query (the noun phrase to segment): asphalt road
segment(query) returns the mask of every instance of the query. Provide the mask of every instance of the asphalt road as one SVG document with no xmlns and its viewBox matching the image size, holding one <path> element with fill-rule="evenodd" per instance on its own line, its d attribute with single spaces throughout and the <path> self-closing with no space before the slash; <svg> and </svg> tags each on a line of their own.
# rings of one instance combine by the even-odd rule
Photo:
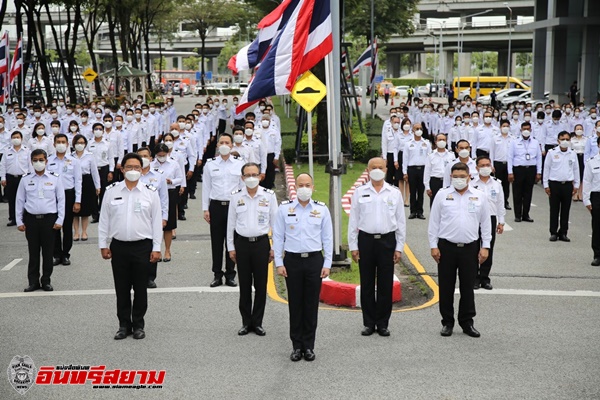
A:
<svg viewBox="0 0 600 400">
<path fill-rule="evenodd" d="M 74 244 L 71 266 L 56 266 L 52 279 L 55 290 L 51 295 L 43 292 L 21 293 L 26 284 L 27 249 L 24 235 L 0 223 L 0 369 L 7 368 L 14 355 L 30 355 L 36 366 L 77 365 L 104 365 L 109 369 L 166 370 L 163 389 L 93 389 L 91 384 L 34 386 L 23 397 L 11 388 L 5 375 L 0 378 L 0 399 L 94 399 L 99 398 L 216 399 L 223 398 L 346 399 L 350 398 L 415 399 L 600 399 L 600 338 L 600 268 L 590 266 L 590 217 L 580 202 L 572 204 L 570 243 L 548 243 L 548 201 L 540 187 L 534 189 L 533 224 L 508 222 L 513 229 L 498 238 L 492 280 L 495 290 L 476 293 L 477 315 L 475 322 L 483 337 L 474 340 L 457 331 L 450 339 L 439 336 L 440 318 L 436 305 L 417 311 L 393 313 L 390 326 L 392 337 L 361 337 L 361 312 L 320 310 L 316 347 L 317 361 L 291 363 L 287 305 L 268 299 L 264 324 L 268 336 L 236 336 L 241 323 L 237 307 L 237 290 L 207 289 L 212 277 L 208 225 L 201 219 L 200 200 L 191 200 L 186 221 L 179 224 L 171 262 L 159 264 L 158 289 L 150 291 L 146 327 L 147 339 L 114 341 L 113 336 L 118 326 L 110 263 L 101 259 L 97 244 L 97 225 L 90 225 L 90 241 Z M 409 220 L 407 243 L 427 272 L 435 278 L 436 266 L 429 256 L 426 233 L 427 221 Z M 196 98 L 175 99 L 181 112 L 189 110 Z M 7 214 L 7 204 L 0 204 L 0 217 Z M 18 258 L 23 259 L 9 270 L 2 270 Z"/>
</svg>

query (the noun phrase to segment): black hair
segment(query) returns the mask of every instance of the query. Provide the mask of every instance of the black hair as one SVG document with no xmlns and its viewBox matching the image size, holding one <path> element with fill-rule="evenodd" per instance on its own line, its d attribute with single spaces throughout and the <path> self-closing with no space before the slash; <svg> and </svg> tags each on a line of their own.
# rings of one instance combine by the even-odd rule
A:
<svg viewBox="0 0 600 400">
<path fill-rule="evenodd" d="M 486 160 L 491 161 L 490 157 L 485 155 L 481 155 L 476 158 L 476 165 L 478 165 L 479 161 L 482 160 Z"/>
<path fill-rule="evenodd" d="M 141 147 L 137 149 L 136 153 L 139 153 L 141 151 L 147 151 L 152 157 L 152 153 L 149 147 L 145 146 L 143 147 Z"/>
<path fill-rule="evenodd" d="M 30 158 L 32 161 L 35 156 L 43 155 L 46 160 L 48 159 L 47 154 L 45 150 L 41 149 L 36 149 L 31 152 L 30 157 Z"/>
<path fill-rule="evenodd" d="M 92 125 L 92 130 L 96 130 L 94 129 L 98 126 L 102 128 L 103 129 L 104 129 L 104 125 L 101 123 L 97 122 Z"/>
<path fill-rule="evenodd" d="M 455 171 L 463 171 L 467 172 L 468 175 L 469 173 L 469 168 L 466 163 L 458 162 L 452 166 L 451 169 L 451 173 Z"/>
<path fill-rule="evenodd" d="M 218 141 L 220 141 L 221 138 L 225 136 L 230 138 L 232 144 L 233 142 L 233 138 L 231 134 L 227 133 L 224 132 L 219 135 Z"/>
<path fill-rule="evenodd" d="M 524 128 L 529 127 L 530 129 L 531 125 L 530 122 L 526 122 L 528 121 L 524 122 L 521 124 L 521 128 Z"/>
<path fill-rule="evenodd" d="M 557 139 L 560 139 L 560 137 L 566 134 L 567 135 L 571 136 L 569 132 L 568 131 L 564 131 L 564 130 L 560 132 L 559 132 L 557 136 Z"/>
<path fill-rule="evenodd" d="M 237 125 L 233 127 L 232 132 L 233 133 L 235 133 L 237 131 L 241 131 L 243 133 L 245 132 L 245 128 L 241 126 Z"/>
<path fill-rule="evenodd" d="M 245 168 L 250 167 L 254 167 L 258 168 L 258 169 L 260 173 L 260 166 L 257 164 L 253 162 L 249 162 L 245 164 L 244 164 L 241 169 L 241 173 L 243 176 Z"/>
<path fill-rule="evenodd" d="M 87 138 L 83 135 L 82 134 L 78 134 L 74 136 L 72 141 L 73 147 L 74 147 L 77 142 L 81 139 L 83 139 L 85 142 L 86 147 L 88 143 L 88 142 Z"/>
<path fill-rule="evenodd" d="M 158 143 L 155 147 L 155 154 L 157 154 L 163 152 L 168 153 L 169 151 L 168 147 L 163 143 Z"/>
<path fill-rule="evenodd" d="M 11 139 L 13 135 L 18 134 L 22 140 L 23 136 L 22 133 L 19 131 L 13 131 L 11 134 Z"/>
<path fill-rule="evenodd" d="M 64 138 L 67 140 L 67 144 L 68 143 L 68 139 L 67 135 L 60 133 L 59 133 L 54 136 L 54 143 L 56 143 L 57 139 Z"/>
<path fill-rule="evenodd" d="M 133 159 L 135 159 L 139 161 L 141 167 L 142 164 L 143 166 L 142 157 L 135 153 L 127 153 L 123 158 L 121 164 L 123 167 L 124 168 L 128 160 Z"/>
<path fill-rule="evenodd" d="M 458 147 L 461 142 L 464 142 L 468 144 L 470 148 L 470 146 L 471 146 L 468 140 L 464 139 L 459 140 L 456 144 L 456 148 L 458 148 Z"/>
</svg>

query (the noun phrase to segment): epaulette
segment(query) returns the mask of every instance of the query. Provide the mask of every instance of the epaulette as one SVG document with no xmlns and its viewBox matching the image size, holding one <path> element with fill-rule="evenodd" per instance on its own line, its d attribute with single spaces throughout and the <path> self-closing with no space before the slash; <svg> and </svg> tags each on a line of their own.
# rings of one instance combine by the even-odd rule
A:
<svg viewBox="0 0 600 400">
<path fill-rule="evenodd" d="M 322 206 L 326 206 L 326 204 L 324 202 L 316 200 L 313 200 L 315 204 L 321 205 Z"/>
<path fill-rule="evenodd" d="M 265 192 L 266 192 L 270 194 L 274 194 L 275 192 L 273 190 L 269 189 L 263 188 Z"/>
<path fill-rule="evenodd" d="M 113 183 L 109 185 L 104 189 L 107 190 L 108 190 L 116 186 L 118 182 L 114 182 L 116 183 Z"/>
<path fill-rule="evenodd" d="M 499 181 L 500 180 L 495 177 L 492 177 L 493 180 Z"/>
<path fill-rule="evenodd" d="M 157 190 L 156 187 L 152 186 L 153 185 L 146 184 L 145 186 L 152 191 L 156 191 Z"/>
<path fill-rule="evenodd" d="M 207 160 L 207 162 L 216 160 L 218 158 L 214 157 L 212 158 Z"/>
<path fill-rule="evenodd" d="M 290 200 L 284 200 L 286 201 L 282 201 L 281 204 L 282 205 L 284 205 L 292 203 L 292 201 Z"/>
<path fill-rule="evenodd" d="M 160 168 L 154 168 L 154 171 L 159 173 L 162 174 L 164 173 L 164 171 L 159 169 Z"/>
<path fill-rule="evenodd" d="M 54 172 L 50 172 L 49 170 L 50 175 L 52 175 L 56 177 L 60 177 L 58 176 L 60 175 Z"/>
<path fill-rule="evenodd" d="M 235 190 L 232 192 L 231 193 L 232 195 L 238 193 L 242 191 L 242 189 L 239 189 Z"/>
<path fill-rule="evenodd" d="M 22 176 L 25 177 L 31 175 L 31 172 L 29 172 L 25 174 Z"/>
</svg>

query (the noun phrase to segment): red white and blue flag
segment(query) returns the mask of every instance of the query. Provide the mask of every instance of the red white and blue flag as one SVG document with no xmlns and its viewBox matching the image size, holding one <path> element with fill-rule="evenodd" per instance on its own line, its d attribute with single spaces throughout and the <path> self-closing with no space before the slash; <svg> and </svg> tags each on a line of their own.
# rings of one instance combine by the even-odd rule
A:
<svg viewBox="0 0 600 400">
<path fill-rule="evenodd" d="M 5 32 L 2 37 L 0 41 L 0 74 L 5 74 L 8 70 L 8 58 L 9 54 L 8 39 L 8 32 Z"/>
<path fill-rule="evenodd" d="M 19 38 L 14 54 L 11 65 L 10 72 L 10 86 L 13 86 L 23 67 L 22 52 L 22 38 Z"/>
<path fill-rule="evenodd" d="M 316 65 L 323 58 L 333 50 L 332 28 L 329 1 L 313 0 L 292 0 L 285 3 L 286 7 L 282 12 L 282 27 L 272 40 L 269 49 L 260 63 L 260 67 L 249 84 L 237 108 L 238 113 L 263 98 L 275 95 L 289 94 L 299 76 Z M 287 21 L 283 22 L 289 14 Z"/>
<path fill-rule="evenodd" d="M 375 39 L 372 47 L 370 44 L 365 51 L 361 55 L 356 62 L 353 68 L 352 74 L 356 75 L 360 72 L 360 67 L 365 66 L 371 66 L 371 77 L 369 87 L 373 83 L 378 65 L 378 49 L 377 40 Z M 373 58 L 372 53 L 375 53 Z"/>
</svg>

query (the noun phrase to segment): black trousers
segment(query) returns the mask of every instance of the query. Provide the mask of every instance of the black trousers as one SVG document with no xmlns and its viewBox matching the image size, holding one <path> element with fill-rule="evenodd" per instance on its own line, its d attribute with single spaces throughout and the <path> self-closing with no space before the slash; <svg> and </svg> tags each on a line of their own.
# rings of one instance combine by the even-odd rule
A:
<svg viewBox="0 0 600 400">
<path fill-rule="evenodd" d="M 491 230 L 492 238 L 490 243 L 489 254 L 487 259 L 482 264 L 478 265 L 478 271 L 475 283 L 485 284 L 486 283 L 490 283 L 489 275 L 492 267 L 493 259 L 493 252 L 496 238 L 497 216 L 491 216 Z M 481 246 L 481 237 L 480 238 L 480 248 Z M 479 235 L 481 236 L 481 231 Z"/>
<path fill-rule="evenodd" d="M 221 201 L 211 200 L 209 205 L 211 246 L 212 254 L 212 270 L 216 279 L 221 279 L 224 275 L 226 279 L 234 279 L 236 275 L 235 265 L 229 257 L 226 245 L 226 235 L 228 215 L 228 202 L 224 206 Z M 225 272 L 222 271 L 223 257 L 225 257 Z"/>
<path fill-rule="evenodd" d="M 551 194 L 549 195 L 550 214 L 550 235 L 567 235 L 569 220 L 569 214 L 572 200 L 573 188 L 573 182 L 566 182 L 548 181 Z"/>
<path fill-rule="evenodd" d="M 147 310 L 147 287 L 149 263 L 152 247 L 152 240 L 148 239 L 131 242 L 126 242 L 113 239 L 110 245 L 112 256 L 111 261 L 117 301 L 117 314 L 119 321 L 119 326 L 128 329 L 145 328 L 144 317 Z M 133 304 L 131 297 L 131 287 L 134 291 Z"/>
<path fill-rule="evenodd" d="M 184 188 L 183 194 L 179 196 L 178 213 L 178 217 L 186 216 L 185 215 L 185 211 L 184 206 L 186 206 L 188 202 L 188 191 L 190 183 L 190 179 L 189 181 L 185 176 L 189 170 L 189 163 L 185 165 L 184 170 L 184 177 L 186 180 L 186 186 L 189 186 Z"/>
<path fill-rule="evenodd" d="M 245 119 L 234 119 L 234 127 L 237 126 L 242 126 L 243 128 L 245 120 Z"/>
<path fill-rule="evenodd" d="M 109 167 L 107 164 L 106 166 L 100 167 L 99 166 L 98 171 L 100 179 L 100 186 L 101 184 L 100 193 L 98 199 L 98 205 L 97 207 L 98 213 L 100 212 L 104 194 L 107 186 L 108 186 L 108 181 Z M 99 215 L 91 215 L 96 219 L 97 219 Z"/>
<path fill-rule="evenodd" d="M 113 172 L 113 176 L 112 183 L 121 181 L 123 180 L 123 176 L 121 171 L 120 169 L 116 167 L 117 165 L 118 157 L 115 157 L 114 160 L 115 164 L 115 169 Z"/>
<path fill-rule="evenodd" d="M 432 195 L 430 199 L 430 209 L 437 193 L 443 186 L 443 178 L 431 177 L 430 180 L 430 190 L 432 191 Z"/>
<path fill-rule="evenodd" d="M 388 184 L 393 185 L 395 184 L 395 176 L 396 170 L 394 164 L 394 154 L 392 153 L 387 153 L 386 162 L 387 171 L 386 173 L 385 180 Z"/>
<path fill-rule="evenodd" d="M 275 173 L 275 167 L 273 163 L 274 157 L 274 153 L 268 153 L 267 156 L 267 164 L 266 168 L 265 179 L 259 184 L 263 187 L 267 189 L 271 189 L 274 187 Z"/>
<path fill-rule="evenodd" d="M 28 281 L 29 285 L 46 284 L 50 284 L 53 270 L 53 253 L 55 234 L 53 227 L 57 219 L 57 214 L 46 214 L 35 216 L 25 212 L 24 215 L 25 232 L 28 243 L 29 260 L 28 265 Z M 40 249 L 42 258 L 42 274 L 40 282 Z"/>
<path fill-rule="evenodd" d="M 225 132 L 226 128 L 226 120 L 222 119 L 219 119 L 218 124 L 218 131 L 219 135 Z"/>
<path fill-rule="evenodd" d="M 235 244 L 239 286 L 240 290 L 239 309 L 242 319 L 242 325 L 251 327 L 262 326 L 265 308 L 267 292 L 267 283 L 270 245 L 268 235 L 265 235 L 256 241 L 252 242 L 236 233 L 235 236 Z M 253 284 L 255 289 L 254 307 L 252 301 L 252 288 Z"/>
<path fill-rule="evenodd" d="M 460 247 L 444 239 L 440 239 L 438 245 L 441 255 L 440 262 L 438 263 L 439 293 L 440 298 L 439 305 L 443 325 L 454 326 L 455 321 L 454 314 L 454 295 L 457 273 L 459 278 L 460 299 L 459 303 L 458 320 L 460 326 L 468 326 L 473 324 L 473 319 L 476 315 L 474 297 L 474 286 L 477 270 L 479 245 L 478 241 L 473 242 Z"/>
<path fill-rule="evenodd" d="M 393 257 L 396 245 L 395 232 L 390 232 L 377 239 L 372 235 L 359 230 L 358 241 L 358 249 L 360 254 L 359 267 L 361 290 L 361 306 L 364 326 L 374 328 L 387 328 L 392 310 L 392 302 L 394 267 Z"/>
<path fill-rule="evenodd" d="M 302 258 L 298 255 L 294 254 L 286 253 L 284 257 L 284 263 L 287 273 L 286 284 L 288 292 L 288 304 L 290 316 L 290 337 L 294 349 L 314 349 L 318 315 L 318 310 L 322 280 L 320 276 L 322 270 L 324 258 L 320 252 L 310 253 L 309 258 Z"/>
<path fill-rule="evenodd" d="M 513 187 L 513 201 L 515 218 L 529 218 L 529 214 L 531 205 L 533 187 L 535 183 L 536 171 L 536 166 L 515 166 L 513 169 L 514 178 Z"/>
<path fill-rule="evenodd" d="M 410 213 L 423 214 L 423 210 L 424 194 L 425 187 L 423 182 L 424 166 L 408 166 L 407 169 L 408 178 L 410 193 Z"/>
<path fill-rule="evenodd" d="M 155 281 L 157 276 L 157 267 L 158 263 L 150 263 L 150 264 L 148 272 L 148 281 Z"/>
<path fill-rule="evenodd" d="M 476 149 L 476 157 L 483 156 L 489 157 L 489 152 L 488 150 L 480 149 Z"/>
<path fill-rule="evenodd" d="M 591 192 L 590 198 L 592 209 L 591 214 L 592 218 L 591 222 L 592 226 L 592 248 L 594 255 L 594 259 L 600 258 L 600 192 Z"/>
<path fill-rule="evenodd" d="M 501 184 L 503 189 L 505 205 L 508 204 L 508 200 L 510 193 L 510 184 L 508 180 L 508 172 L 507 163 L 499 161 L 494 161 L 494 168 L 495 172 L 494 175 L 497 179 L 501 180 Z"/>
<path fill-rule="evenodd" d="M 61 230 L 56 230 L 55 233 L 54 249 L 53 256 L 61 259 L 66 257 L 69 258 L 73 242 L 73 208 L 75 201 L 75 189 L 65 189 L 65 215 Z"/>
<path fill-rule="evenodd" d="M 5 196 L 7 197 L 9 204 L 9 220 L 15 222 L 16 222 L 15 210 L 16 200 L 16 196 L 19 184 L 23 176 L 18 176 L 6 174 L 6 179 Z"/>
</svg>

